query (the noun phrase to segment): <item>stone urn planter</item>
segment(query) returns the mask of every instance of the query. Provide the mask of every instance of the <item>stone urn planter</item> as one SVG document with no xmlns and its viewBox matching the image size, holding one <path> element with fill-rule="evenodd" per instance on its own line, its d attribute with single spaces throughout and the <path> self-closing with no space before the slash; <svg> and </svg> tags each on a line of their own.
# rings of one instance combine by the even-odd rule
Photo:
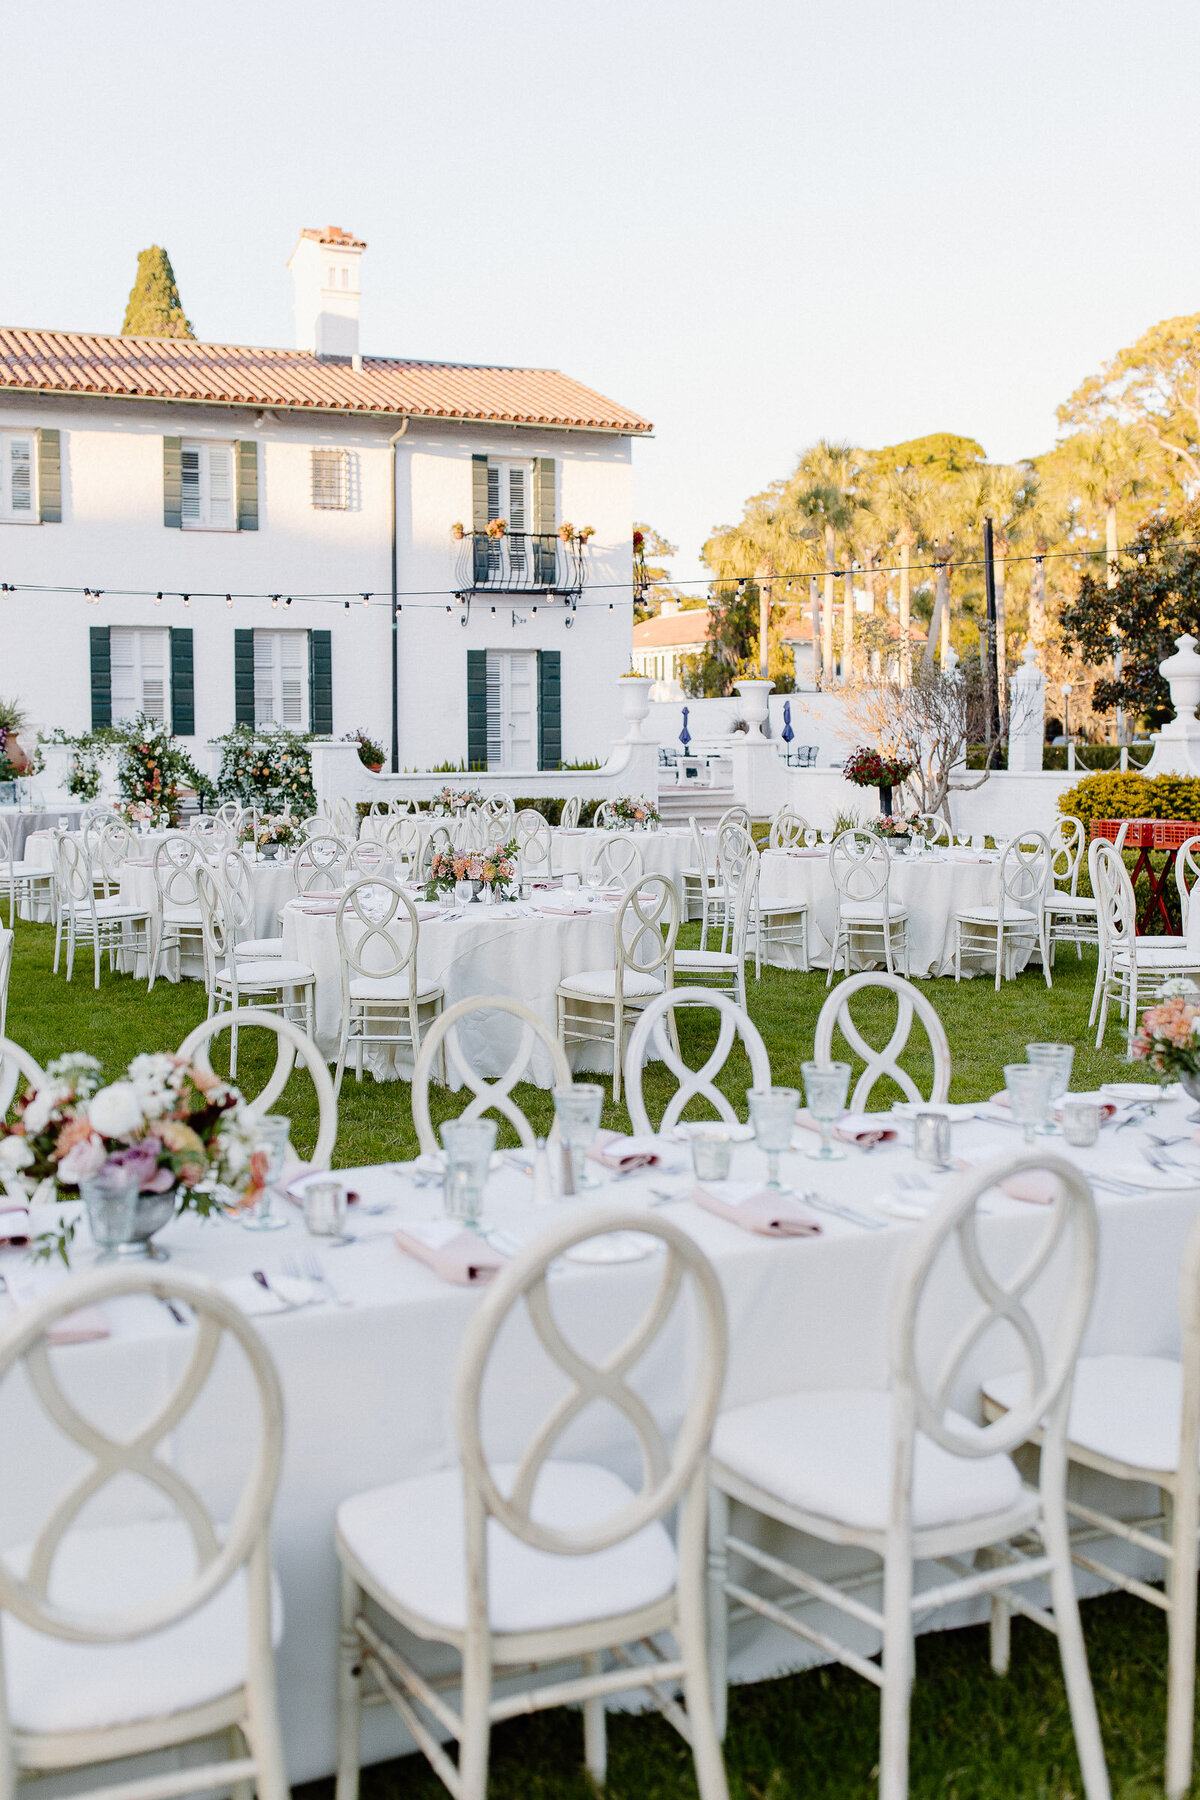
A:
<svg viewBox="0 0 1200 1800">
<path fill-rule="evenodd" d="M 1197 640 L 1192 634 L 1185 634 L 1175 640 L 1177 645 L 1176 653 L 1159 664 L 1159 671 L 1168 682 L 1173 707 L 1177 718 L 1181 720 L 1194 720 L 1200 700 L 1200 657 L 1196 653 Z"/>
<path fill-rule="evenodd" d="M 774 681 L 761 679 L 737 680 L 733 685 L 739 696 L 739 716 L 745 723 L 751 737 L 766 736 L 765 728 L 768 715 L 768 697 L 774 686 Z"/>
<path fill-rule="evenodd" d="M 643 741 L 642 725 L 649 712 L 649 694 L 654 681 L 651 677 L 626 675 L 619 680 L 624 716 L 628 723 L 625 741 Z"/>
</svg>

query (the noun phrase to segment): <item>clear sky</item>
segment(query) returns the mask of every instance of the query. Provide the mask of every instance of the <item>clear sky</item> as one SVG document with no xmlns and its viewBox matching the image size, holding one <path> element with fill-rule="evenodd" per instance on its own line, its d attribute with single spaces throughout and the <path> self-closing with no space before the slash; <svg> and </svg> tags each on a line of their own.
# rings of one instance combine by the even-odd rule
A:
<svg viewBox="0 0 1200 1800">
<path fill-rule="evenodd" d="M 1191 0 L 739 0 L 507 0 L 205 0 L 192 8 L 139 0 L 0 0 L 4 147 L 0 320 L 15 325 L 118 331 L 140 247 L 165 243 L 200 337 L 268 345 L 293 342 L 288 258 L 300 227 L 336 222 L 365 238 L 362 348 L 366 353 L 558 366 L 654 420 L 655 439 L 635 447 L 635 511 L 680 545 L 676 576 L 696 576 L 700 543 L 820 434 L 876 445 L 940 429 L 975 435 L 994 459 L 1033 453 L 1053 442 L 1056 404 L 1104 358 L 1160 318 L 1200 309 L 1200 8 Z"/>
</svg>

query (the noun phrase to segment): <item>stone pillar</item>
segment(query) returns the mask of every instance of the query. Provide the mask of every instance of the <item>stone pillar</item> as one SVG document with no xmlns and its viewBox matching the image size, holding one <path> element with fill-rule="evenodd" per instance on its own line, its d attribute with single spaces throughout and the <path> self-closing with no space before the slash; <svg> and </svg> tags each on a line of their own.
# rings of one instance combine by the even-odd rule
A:
<svg viewBox="0 0 1200 1800">
<path fill-rule="evenodd" d="M 1033 642 L 1028 642 L 1023 652 L 1021 664 L 1010 680 L 1009 731 L 1007 765 L 1009 771 L 1041 772 L 1043 765 L 1043 750 L 1045 726 L 1045 680 L 1037 664 L 1037 650 Z"/>
<path fill-rule="evenodd" d="M 1196 652 L 1197 639 L 1189 633 L 1176 639 L 1177 653 L 1159 664 L 1159 669 L 1169 685 L 1175 716 L 1156 736 L 1153 754 L 1144 772 L 1149 776 L 1165 773 L 1200 774 L 1200 721 L 1195 714 L 1200 699 L 1200 657 Z"/>
</svg>

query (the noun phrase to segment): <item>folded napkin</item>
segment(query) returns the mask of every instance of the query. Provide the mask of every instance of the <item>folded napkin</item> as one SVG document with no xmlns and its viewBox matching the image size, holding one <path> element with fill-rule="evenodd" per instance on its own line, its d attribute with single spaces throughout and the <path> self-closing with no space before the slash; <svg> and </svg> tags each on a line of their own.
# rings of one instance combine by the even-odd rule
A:
<svg viewBox="0 0 1200 1800">
<path fill-rule="evenodd" d="M 638 1169 L 658 1166 L 661 1160 L 660 1148 L 655 1138 L 630 1136 L 619 1133 L 612 1133 L 592 1145 L 586 1155 L 605 1168 L 623 1173 L 629 1173 Z"/>
<path fill-rule="evenodd" d="M 586 906 L 544 905 L 537 909 L 542 916 L 572 917 L 588 916 L 591 909 Z"/>
<path fill-rule="evenodd" d="M 133 857 L 124 859 L 125 866 L 139 868 L 151 868 L 153 865 L 153 859 L 149 857 Z"/>
<path fill-rule="evenodd" d="M 418 921 L 425 921 L 440 917 L 446 909 L 436 902 L 418 901 L 413 903 Z"/>
<path fill-rule="evenodd" d="M 269 1287 L 265 1288 L 251 1275 L 236 1276 L 220 1283 L 223 1291 L 246 1316 L 263 1316 L 285 1312 L 316 1303 L 325 1298 L 318 1286 L 306 1279 L 269 1274 Z"/>
<path fill-rule="evenodd" d="M 1059 1185 L 1057 1177 L 1047 1170 L 1034 1168 L 1019 1171 L 996 1184 L 1000 1191 L 1014 1199 L 1036 1204 L 1051 1204 L 1059 1195 Z M 955 1160 L 957 1167 L 964 1170 L 977 1167 L 993 1159 L 995 1153 L 988 1149 L 960 1154 Z"/>
<path fill-rule="evenodd" d="M 835 1125 L 832 1135 L 840 1141 L 868 1149 L 887 1143 L 898 1142 L 900 1134 L 895 1126 L 886 1122 L 888 1115 L 846 1115 Z M 819 1133 L 820 1127 L 806 1109 L 800 1109 L 796 1116 L 796 1125 L 806 1131 Z"/>
<path fill-rule="evenodd" d="M 727 1180 L 695 1186 L 690 1197 L 698 1206 L 746 1230 L 765 1235 L 788 1237 L 818 1235 L 822 1227 L 787 1194 L 774 1194 L 753 1181 Z"/>
<path fill-rule="evenodd" d="M 67 1345 L 101 1340 L 110 1336 L 110 1327 L 103 1311 L 97 1306 L 80 1309 L 59 1319 L 46 1334 L 46 1341 L 52 1345 Z M 16 1310 L 25 1307 L 70 1278 L 65 1271 L 26 1267 L 19 1270 L 6 1270 L 5 1282 L 12 1305 Z"/>
<path fill-rule="evenodd" d="M 455 1285 L 478 1285 L 489 1281 L 506 1260 L 476 1233 L 463 1228 L 454 1220 L 412 1221 L 393 1235 L 398 1248 L 422 1262 L 443 1280 Z"/>
<path fill-rule="evenodd" d="M 917 1112 L 928 1111 L 937 1113 L 953 1121 L 974 1119 L 979 1103 L 923 1102 L 894 1102 L 891 1108 L 891 1116 L 911 1120 Z"/>
<path fill-rule="evenodd" d="M 300 912 L 310 916 L 333 916 L 337 912 L 339 903 L 337 899 L 319 900 L 308 900 L 300 899 L 290 903 Z"/>
<path fill-rule="evenodd" d="M 30 1233 L 28 1208 L 20 1207 L 0 1210 L 0 1249 L 9 1248 L 23 1248 L 28 1245 Z"/>
</svg>

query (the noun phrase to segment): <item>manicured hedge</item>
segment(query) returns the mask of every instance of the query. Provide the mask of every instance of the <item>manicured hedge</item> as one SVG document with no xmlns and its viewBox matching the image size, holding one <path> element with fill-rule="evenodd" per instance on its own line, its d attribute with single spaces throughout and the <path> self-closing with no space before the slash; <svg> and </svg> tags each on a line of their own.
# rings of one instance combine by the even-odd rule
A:
<svg viewBox="0 0 1200 1800">
<path fill-rule="evenodd" d="M 1059 797 L 1060 813 L 1077 816 L 1089 828 L 1093 820 L 1105 818 L 1152 818 L 1200 821 L 1200 779 L 1167 774 L 1151 778 L 1135 773 L 1104 772 L 1086 776 Z"/>
</svg>

